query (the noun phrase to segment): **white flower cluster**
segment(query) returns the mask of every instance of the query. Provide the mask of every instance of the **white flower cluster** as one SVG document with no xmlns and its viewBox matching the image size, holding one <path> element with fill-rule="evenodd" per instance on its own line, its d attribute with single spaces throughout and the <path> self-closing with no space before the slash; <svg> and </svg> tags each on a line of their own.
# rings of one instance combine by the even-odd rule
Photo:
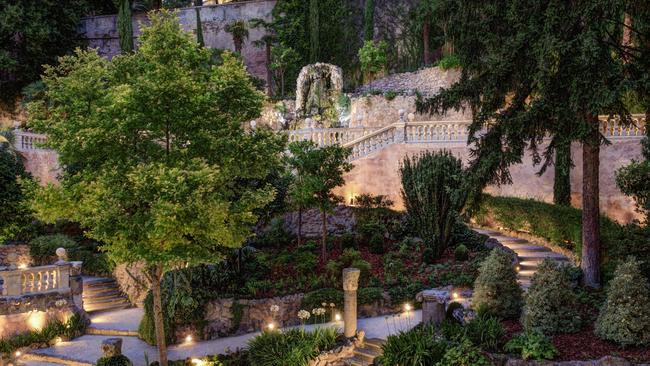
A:
<svg viewBox="0 0 650 366">
<path fill-rule="evenodd" d="M 272 313 L 276 313 L 279 312 L 279 306 L 274 304 L 275 305 L 271 305 L 270 310 Z"/>
<path fill-rule="evenodd" d="M 326 313 L 326 309 L 322 308 L 317 308 L 312 310 L 312 314 L 316 316 L 322 316 Z"/>
<path fill-rule="evenodd" d="M 58 307 L 62 307 L 66 305 L 67 303 L 68 302 L 64 299 L 60 299 L 55 302 L 55 306 Z"/>
<path fill-rule="evenodd" d="M 310 313 L 308 311 L 304 310 L 300 310 L 298 313 L 298 318 L 304 321 L 310 318 Z"/>
</svg>

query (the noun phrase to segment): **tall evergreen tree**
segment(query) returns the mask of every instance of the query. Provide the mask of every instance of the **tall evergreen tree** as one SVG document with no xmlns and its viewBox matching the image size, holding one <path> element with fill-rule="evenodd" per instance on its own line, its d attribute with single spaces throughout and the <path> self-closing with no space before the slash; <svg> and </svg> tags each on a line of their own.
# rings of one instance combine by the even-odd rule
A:
<svg viewBox="0 0 650 366">
<path fill-rule="evenodd" d="M 508 169 L 510 165 L 520 163 L 526 150 L 530 150 L 535 164 L 541 164 L 540 174 L 553 162 L 554 150 L 567 138 L 581 143 L 583 151 L 583 204 L 582 267 L 586 286 L 600 287 L 599 187 L 598 182 L 600 144 L 605 140 L 599 132 L 598 114 L 619 115 L 624 123 L 632 121 L 622 101 L 627 86 L 622 60 L 612 52 L 612 44 L 620 44 L 626 2 L 622 0 L 541 0 L 478 1 L 474 0 L 460 0 L 456 2 L 449 35 L 454 41 L 455 52 L 464 68 L 459 81 L 433 98 L 418 101 L 418 110 L 440 113 L 452 108 L 472 107 L 473 115 L 469 143 L 476 143 L 472 149 L 473 161 L 471 165 L 477 184 L 484 186 L 491 183 L 507 183 L 511 181 Z M 550 135 L 552 140 L 540 151 L 543 138 Z M 476 133 L 487 126 L 485 134 Z"/>
<path fill-rule="evenodd" d="M 320 38 L 319 31 L 320 33 L 319 18 L 319 9 L 318 0 L 309 0 L 309 23 L 310 45 L 310 62 L 313 63 L 319 61 L 320 55 Z"/>
<path fill-rule="evenodd" d="M 118 12 L 117 25 L 119 42 L 122 53 L 128 53 L 134 50 L 133 32 L 132 23 L 132 17 L 131 0 L 117 0 Z"/>
<path fill-rule="evenodd" d="M 374 22 L 375 6 L 375 0 L 366 0 L 365 4 L 364 19 L 364 39 L 367 41 L 374 41 L 374 30 L 375 26 Z"/>
</svg>

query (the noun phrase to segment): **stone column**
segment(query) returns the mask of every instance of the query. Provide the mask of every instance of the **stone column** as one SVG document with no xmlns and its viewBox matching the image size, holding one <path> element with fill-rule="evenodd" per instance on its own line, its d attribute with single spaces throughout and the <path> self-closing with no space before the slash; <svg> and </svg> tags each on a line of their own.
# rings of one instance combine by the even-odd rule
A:
<svg viewBox="0 0 650 366">
<path fill-rule="evenodd" d="M 73 302 L 79 310 L 83 310 L 83 280 L 81 275 L 82 261 L 74 261 L 69 264 L 71 264 L 69 282 L 70 280 L 70 286 Z"/>
<path fill-rule="evenodd" d="M 444 321 L 446 314 L 446 304 L 449 298 L 449 291 L 443 290 L 432 290 L 426 290 L 419 293 L 417 297 L 422 303 L 422 323 L 431 323 L 438 325 Z"/>
<path fill-rule="evenodd" d="M 122 338 L 108 338 L 103 340 L 101 345 L 102 353 L 102 358 L 109 358 L 121 355 L 122 353 L 122 342 L 123 344 Z"/>
<path fill-rule="evenodd" d="M 357 326 L 357 297 L 358 283 L 360 275 L 360 270 L 355 268 L 344 268 L 343 273 L 344 307 L 344 335 L 349 338 L 356 336 Z"/>
</svg>

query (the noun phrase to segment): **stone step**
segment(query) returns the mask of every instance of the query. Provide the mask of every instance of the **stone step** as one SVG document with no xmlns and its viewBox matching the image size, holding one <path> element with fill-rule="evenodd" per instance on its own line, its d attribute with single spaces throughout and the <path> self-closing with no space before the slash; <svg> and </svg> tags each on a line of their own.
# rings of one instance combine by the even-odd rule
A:
<svg viewBox="0 0 650 366">
<path fill-rule="evenodd" d="M 480 234 L 491 236 L 497 236 L 502 234 L 500 232 L 488 229 L 480 229 L 475 228 L 471 229 L 473 230 Z"/>
<path fill-rule="evenodd" d="M 492 235 L 491 238 L 495 239 L 503 243 L 521 243 L 519 244 L 529 243 L 529 241 L 525 239 L 518 238 L 501 234 L 497 235 Z"/>
<path fill-rule="evenodd" d="M 88 362 L 65 358 L 60 357 L 41 354 L 28 353 L 21 356 L 21 361 L 30 361 L 50 363 L 62 365 L 73 366 L 94 366 L 93 364 Z"/>
<path fill-rule="evenodd" d="M 386 342 L 385 340 L 374 338 L 370 339 L 365 340 L 364 344 L 365 348 L 373 349 L 380 353 L 382 352 L 382 347 Z"/>
<path fill-rule="evenodd" d="M 113 310 L 117 310 L 129 308 L 131 307 L 131 304 L 127 302 L 123 303 L 119 303 L 107 305 L 84 305 L 84 310 L 89 313 L 94 313 Z"/>
<path fill-rule="evenodd" d="M 107 298 L 120 297 L 124 297 L 124 296 L 121 291 L 120 291 L 116 289 L 106 289 L 106 290 L 93 293 L 86 293 L 84 292 L 83 298 L 84 300 L 89 299 L 98 299 Z"/>
<path fill-rule="evenodd" d="M 93 335 L 111 336 L 130 337 L 138 337 L 139 333 L 136 331 L 125 330 L 105 329 L 100 329 L 92 327 L 86 328 L 86 334 Z"/>
<path fill-rule="evenodd" d="M 530 252 L 525 252 L 517 253 L 520 259 L 525 261 L 534 260 L 539 260 L 539 263 L 545 259 L 564 260 L 569 260 L 563 254 L 557 253 L 550 251 L 532 251 Z"/>
<path fill-rule="evenodd" d="M 370 366 L 374 363 L 361 359 L 360 359 L 355 356 L 355 357 L 349 359 L 345 361 L 345 364 L 349 366 Z"/>
<path fill-rule="evenodd" d="M 104 305 L 111 305 L 121 303 L 129 303 L 127 299 L 123 297 L 112 297 L 108 298 L 88 299 L 84 299 L 84 304 L 87 305 L 95 306 Z"/>
<path fill-rule="evenodd" d="M 365 360 L 372 363 L 380 354 L 377 352 L 368 348 L 356 348 L 354 351 L 354 356 L 359 359 L 364 360 Z"/>
<path fill-rule="evenodd" d="M 507 247 L 518 253 L 521 252 L 544 252 L 551 251 L 551 250 L 545 247 L 540 246 L 531 244 L 503 244 Z"/>
<path fill-rule="evenodd" d="M 96 279 L 86 280 L 83 283 L 84 287 L 99 287 L 107 285 L 113 285 L 117 286 L 117 282 L 112 278 L 94 278 Z"/>
<path fill-rule="evenodd" d="M 520 270 L 518 273 L 518 278 L 524 279 L 525 278 L 532 278 L 532 277 L 536 272 L 536 270 Z"/>
</svg>

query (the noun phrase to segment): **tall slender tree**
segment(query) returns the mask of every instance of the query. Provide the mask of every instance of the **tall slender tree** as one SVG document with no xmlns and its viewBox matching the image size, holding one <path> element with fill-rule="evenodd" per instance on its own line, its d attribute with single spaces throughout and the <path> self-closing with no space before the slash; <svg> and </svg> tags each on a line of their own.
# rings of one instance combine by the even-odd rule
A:
<svg viewBox="0 0 650 366">
<path fill-rule="evenodd" d="M 310 45 L 309 59 L 312 64 L 320 60 L 320 23 L 319 4 L 318 0 L 309 0 L 309 23 Z"/>
<path fill-rule="evenodd" d="M 116 0 L 118 9 L 117 26 L 120 48 L 122 53 L 128 53 L 134 50 L 133 30 L 132 23 L 132 15 L 131 0 Z"/>
<path fill-rule="evenodd" d="M 487 1 L 460 0 L 455 2 L 449 36 L 454 40 L 454 47 L 463 68 L 459 82 L 432 98 L 418 101 L 419 111 L 442 112 L 454 108 L 471 107 L 473 115 L 469 142 L 475 144 L 472 150 L 474 178 L 479 185 L 510 183 L 509 166 L 520 163 L 526 150 L 530 150 L 535 164 L 541 164 L 540 174 L 552 163 L 555 149 L 566 139 L 581 142 L 583 151 L 583 225 L 581 265 L 586 286 L 600 287 L 600 256 L 598 174 L 600 145 L 604 139 L 599 132 L 598 114 L 618 115 L 624 123 L 632 122 L 623 102 L 623 95 L 628 88 L 623 71 L 623 61 L 613 53 L 612 44 L 620 45 L 625 4 L 623 0 L 589 0 L 585 1 L 531 0 Z M 540 148 L 543 138 L 550 135 L 551 139 L 546 147 Z M 487 132 L 478 134 L 485 126 Z"/>
<path fill-rule="evenodd" d="M 364 19 L 364 39 L 367 41 L 374 41 L 375 24 L 374 20 L 375 12 L 375 0 L 365 0 Z"/>
</svg>

